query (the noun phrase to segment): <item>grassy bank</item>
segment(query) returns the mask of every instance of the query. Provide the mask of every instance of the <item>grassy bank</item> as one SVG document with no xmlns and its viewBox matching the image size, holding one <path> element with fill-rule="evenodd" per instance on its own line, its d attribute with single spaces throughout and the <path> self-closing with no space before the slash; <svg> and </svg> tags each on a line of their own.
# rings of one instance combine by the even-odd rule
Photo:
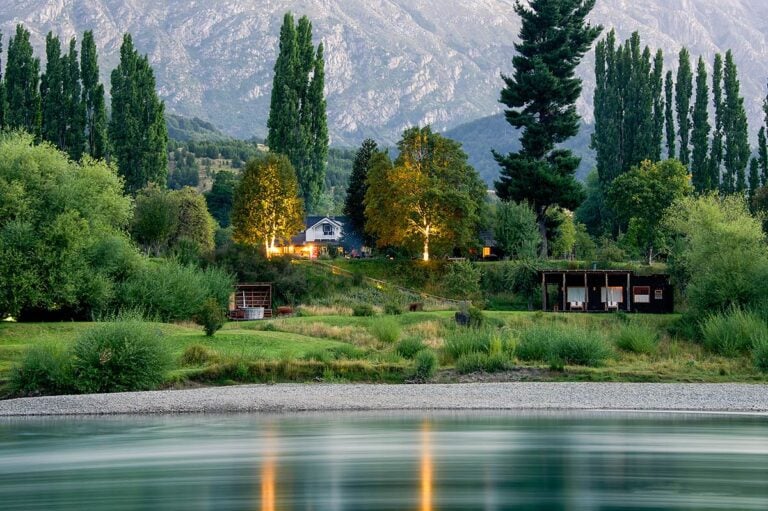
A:
<svg viewBox="0 0 768 511">
<path fill-rule="evenodd" d="M 428 370 L 425 377 L 439 381 L 477 381 L 515 379 L 524 379 L 581 381 L 726 382 L 767 382 L 766 375 L 757 370 L 748 354 L 727 358 L 705 349 L 701 344 L 673 337 L 669 332 L 677 316 L 565 315 L 519 312 L 486 312 L 484 326 L 471 329 L 455 327 L 452 312 L 425 312 L 388 316 L 362 317 L 327 315 L 288 318 L 261 322 L 227 324 L 215 337 L 205 337 L 195 325 L 152 324 L 173 360 L 165 386 L 282 381 L 332 381 L 403 382 L 415 378 L 421 365 L 430 363 L 423 353 L 432 353 L 437 361 L 437 374 Z M 31 324 L 1 323 L 0 328 L 0 382 L 6 395 L 13 368 L 31 347 L 50 343 L 68 347 L 93 324 L 86 323 L 61 323 Z"/>
</svg>

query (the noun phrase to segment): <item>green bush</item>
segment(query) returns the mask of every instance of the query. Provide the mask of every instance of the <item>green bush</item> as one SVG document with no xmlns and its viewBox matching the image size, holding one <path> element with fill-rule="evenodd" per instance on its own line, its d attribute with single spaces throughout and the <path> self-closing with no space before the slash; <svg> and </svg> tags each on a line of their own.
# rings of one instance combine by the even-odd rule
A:
<svg viewBox="0 0 768 511">
<path fill-rule="evenodd" d="M 446 335 L 444 351 L 449 360 L 456 361 L 465 355 L 476 353 L 487 353 L 490 351 L 491 337 L 491 331 L 488 329 L 473 329 L 457 328 L 452 330 Z"/>
<path fill-rule="evenodd" d="M 391 344 L 397 341 L 400 335 L 400 325 L 396 320 L 390 317 L 381 317 L 373 321 L 369 329 L 372 335 L 378 339 L 381 343 Z"/>
<path fill-rule="evenodd" d="M 420 381 L 427 381 L 435 375 L 438 367 L 438 359 L 436 354 L 430 349 L 424 349 L 416 354 L 414 358 L 414 368 L 413 379 Z"/>
<path fill-rule="evenodd" d="M 504 371 L 508 369 L 508 358 L 502 353 L 495 354 L 479 353 L 469 353 L 459 358 L 456 363 L 456 370 L 461 374 L 466 374 L 478 372 L 494 373 Z"/>
<path fill-rule="evenodd" d="M 353 316 L 360 317 L 368 317 L 375 316 L 375 312 L 372 306 L 368 304 L 359 304 L 353 307 Z"/>
<path fill-rule="evenodd" d="M 220 330 L 224 325 L 226 320 L 226 314 L 225 310 L 215 298 L 209 298 L 203 305 L 201 310 L 197 315 L 195 319 L 198 324 L 203 327 L 206 336 L 212 337 L 216 331 Z"/>
<path fill-rule="evenodd" d="M 556 325 L 540 325 L 529 328 L 522 333 L 521 342 L 517 347 L 516 354 L 521 360 L 534 361 L 545 361 L 559 365 L 566 364 L 590 366 L 599 366 L 612 354 L 611 349 L 599 333 L 579 327 Z"/>
<path fill-rule="evenodd" d="M 752 350 L 752 357 L 756 368 L 763 372 L 768 372 L 768 336 L 763 338 L 759 338 L 755 340 Z"/>
<path fill-rule="evenodd" d="M 120 292 L 120 304 L 123 309 L 141 310 L 148 317 L 157 318 L 162 321 L 191 320 L 201 311 L 207 300 L 213 299 L 222 307 L 226 307 L 234 286 L 233 276 L 217 268 L 201 269 L 195 266 L 185 265 L 173 260 L 165 260 L 147 265 L 122 284 Z"/>
<path fill-rule="evenodd" d="M 218 362 L 220 358 L 216 352 L 205 346 L 200 344 L 192 344 L 185 349 L 180 358 L 181 365 L 186 366 L 200 366 L 216 362 Z"/>
<path fill-rule="evenodd" d="M 86 331 L 78 338 L 73 348 L 73 371 L 77 390 L 86 393 L 132 391 L 153 389 L 162 383 L 170 361 L 167 353 L 160 341 L 162 333 L 154 326 L 133 318 L 121 321 L 101 324 Z"/>
<path fill-rule="evenodd" d="M 484 326 L 486 322 L 486 317 L 482 310 L 476 307 L 470 307 L 468 311 L 469 317 L 469 326 L 475 328 L 480 328 Z"/>
<path fill-rule="evenodd" d="M 704 344 L 710 351 L 724 356 L 735 357 L 748 352 L 756 340 L 768 337 L 768 327 L 762 319 L 755 313 L 736 307 L 732 307 L 728 311 L 711 315 L 705 319 L 701 327 Z"/>
<path fill-rule="evenodd" d="M 26 353 L 19 364 L 11 370 L 10 385 L 11 392 L 15 395 L 25 396 L 48 395 L 56 395 L 69 393 L 74 391 L 70 355 L 60 346 L 51 344 L 31 347 Z"/>
<path fill-rule="evenodd" d="M 398 304 L 394 303 L 387 303 L 384 307 L 384 313 L 388 315 L 401 315 L 403 311 L 402 310 L 402 309 Z"/>
<path fill-rule="evenodd" d="M 637 324 L 629 323 L 621 327 L 616 340 L 616 346 L 624 351 L 641 354 L 653 354 L 658 350 L 659 336 L 647 327 Z"/>
<path fill-rule="evenodd" d="M 406 337 L 399 342 L 396 348 L 396 352 L 401 356 L 407 359 L 413 359 L 416 354 L 426 348 L 422 340 L 417 337 Z"/>
<path fill-rule="evenodd" d="M 478 300 L 482 297 L 480 284 L 482 276 L 480 269 L 472 263 L 467 261 L 457 261 L 448 265 L 446 273 L 442 280 L 444 289 L 453 298 L 461 300 L 469 300 L 474 301 Z"/>
</svg>

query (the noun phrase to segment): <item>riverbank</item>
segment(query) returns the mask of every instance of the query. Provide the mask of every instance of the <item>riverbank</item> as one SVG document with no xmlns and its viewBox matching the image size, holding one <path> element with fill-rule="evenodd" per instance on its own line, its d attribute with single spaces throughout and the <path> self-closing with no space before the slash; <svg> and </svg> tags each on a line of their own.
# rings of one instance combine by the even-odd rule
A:
<svg viewBox="0 0 768 511">
<path fill-rule="evenodd" d="M 248 412 L 259 413 L 318 411 L 445 410 L 585 410 L 733 412 L 768 413 L 768 387 L 763 385 L 727 384 L 645 384 L 623 383 L 483 383 L 447 385 L 393 385 L 299 384 L 255 385 L 145 392 L 27 398 L 0 401 L 0 416 L 110 415 L 133 414 L 232 413 Z"/>
</svg>

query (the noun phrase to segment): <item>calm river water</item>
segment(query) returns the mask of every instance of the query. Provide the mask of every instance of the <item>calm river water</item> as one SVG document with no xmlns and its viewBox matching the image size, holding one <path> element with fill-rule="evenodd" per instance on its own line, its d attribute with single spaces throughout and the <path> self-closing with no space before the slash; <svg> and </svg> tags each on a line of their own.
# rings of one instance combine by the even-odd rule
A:
<svg viewBox="0 0 768 511">
<path fill-rule="evenodd" d="M 459 414 L 331 414 L 268 416 L 240 415 L 0 420 L 0 511 L 65 510 L 287 510 L 768 510 L 768 418 L 743 416 L 588 414 L 495 414 L 466 412 Z"/>
</svg>

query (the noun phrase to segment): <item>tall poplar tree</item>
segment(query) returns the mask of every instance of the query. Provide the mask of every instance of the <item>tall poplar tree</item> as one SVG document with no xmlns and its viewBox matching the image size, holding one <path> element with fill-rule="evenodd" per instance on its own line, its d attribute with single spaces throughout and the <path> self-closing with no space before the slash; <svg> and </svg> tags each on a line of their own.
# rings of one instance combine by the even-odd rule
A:
<svg viewBox="0 0 768 511">
<path fill-rule="evenodd" d="M 134 193 L 150 183 L 165 184 L 167 177 L 167 148 L 168 140 L 167 129 L 164 117 L 164 104 L 157 96 L 153 71 L 146 56 L 141 56 L 134 48 L 130 34 L 125 34 L 121 48 L 119 66 L 111 73 L 112 115 L 109 125 L 110 141 L 120 174 L 124 177 L 127 191 Z"/>
<path fill-rule="evenodd" d="M 46 66 L 40 82 L 40 89 L 42 116 L 41 134 L 43 139 L 48 141 L 60 149 L 64 148 L 65 142 L 66 118 L 64 92 L 65 59 L 62 58 L 60 39 L 51 32 L 46 35 Z"/>
<path fill-rule="evenodd" d="M 744 99 L 741 95 L 737 68 L 730 49 L 726 54 L 723 80 L 724 98 L 724 111 L 723 127 L 725 135 L 725 151 L 724 158 L 725 176 L 723 189 L 724 193 L 744 192 L 747 188 L 746 177 L 746 171 L 751 153 L 748 138 L 748 126 L 744 103 Z"/>
<path fill-rule="evenodd" d="M 709 99 L 708 76 L 704 60 L 700 57 L 697 65 L 695 98 L 692 117 L 692 132 L 691 136 L 692 154 L 691 167 L 692 183 L 696 191 L 707 191 L 717 189 L 716 177 L 711 175 L 708 162 L 709 144 L 709 137 L 711 129 L 708 110 Z"/>
<path fill-rule="evenodd" d="M 4 129 L 5 125 L 6 100 L 5 85 L 3 78 L 2 69 L 2 62 L 0 58 L 0 130 Z M 3 48 L 2 47 L 2 33 L 0 30 L 0 55 L 2 55 Z"/>
<path fill-rule="evenodd" d="M 364 210 L 364 202 L 366 193 L 368 188 L 367 179 L 370 161 L 373 156 L 378 151 L 378 147 L 375 141 L 371 139 L 366 139 L 358 150 L 355 157 L 347 191 L 343 213 L 348 217 L 348 224 L 357 235 L 363 237 L 365 244 L 370 246 L 371 236 L 366 234 L 365 227 L 366 220 Z"/>
<path fill-rule="evenodd" d="M 16 28 L 15 36 L 10 39 L 8 46 L 8 52 L 5 78 L 6 110 L 6 127 L 23 129 L 34 135 L 39 141 L 41 133 L 41 101 L 39 90 L 40 60 L 34 57 L 33 49 L 30 43 L 30 33 L 20 23 Z"/>
<path fill-rule="evenodd" d="M 267 142 L 272 152 L 286 154 L 297 172 L 300 192 L 308 211 L 312 211 L 320 198 L 325 177 L 328 149 L 328 134 L 324 90 L 325 84 L 323 47 L 321 43 L 316 51 L 312 44 L 312 25 L 307 17 L 301 17 L 297 26 L 291 13 L 286 13 L 281 28 L 279 50 L 275 65 L 269 117 Z"/>
<path fill-rule="evenodd" d="M 679 54 L 679 59 L 676 86 L 676 102 L 677 122 L 680 144 L 679 159 L 684 165 L 688 166 L 690 162 L 690 153 L 689 140 L 691 129 L 690 106 L 693 90 L 693 76 L 691 68 L 690 54 L 687 48 L 682 48 Z"/>
<path fill-rule="evenodd" d="M 664 83 L 664 62 L 663 53 L 660 48 L 654 57 L 653 66 L 653 71 L 651 75 L 651 95 L 653 103 L 653 110 L 654 128 L 652 142 L 652 150 L 655 161 L 661 161 L 661 156 L 662 146 L 664 138 L 665 112 Z"/>
<path fill-rule="evenodd" d="M 598 175 L 601 184 L 608 184 L 620 174 L 624 165 L 623 144 L 623 117 L 622 96 L 618 87 L 618 74 L 617 57 L 615 32 L 611 30 L 605 38 L 597 43 L 595 51 L 596 62 L 595 66 L 596 86 L 594 101 L 595 129 L 591 141 L 591 146 L 596 152 Z"/>
<path fill-rule="evenodd" d="M 752 158 L 749 165 L 748 192 L 749 203 L 752 204 L 752 200 L 760 186 L 760 177 L 759 164 L 758 159 Z"/>
<path fill-rule="evenodd" d="M 674 119 L 674 81 L 672 71 L 668 71 L 665 80 L 665 126 L 667 153 L 667 158 L 672 159 L 676 158 L 676 131 Z"/>
<path fill-rule="evenodd" d="M 723 123 L 724 113 L 722 85 L 723 79 L 723 62 L 721 54 L 716 54 L 713 67 L 712 89 L 713 93 L 713 108 L 715 116 L 715 129 L 713 137 L 709 161 L 710 167 L 710 178 L 714 180 L 713 183 L 722 189 L 722 175 L 721 168 L 723 157 Z"/>
<path fill-rule="evenodd" d="M 97 51 L 92 31 L 85 31 L 81 42 L 80 63 L 80 70 L 82 85 L 82 101 L 85 114 L 85 132 L 86 146 L 85 151 L 91 156 L 98 159 L 107 157 L 107 127 L 108 123 L 105 109 L 104 86 L 100 83 Z"/>
<path fill-rule="evenodd" d="M 601 26 L 591 26 L 586 20 L 596 0 L 532 0 L 526 3 L 516 2 L 515 10 L 522 20 L 519 43 L 514 46 L 518 54 L 513 58 L 513 76 L 502 76 L 506 86 L 501 92 L 501 102 L 507 107 L 506 118 L 511 125 L 522 130 L 522 150 L 505 156 L 495 153 L 495 157 L 502 168 L 500 181 L 496 183 L 497 192 L 503 200 L 528 201 L 535 210 L 542 238 L 541 254 L 545 257 L 548 253 L 546 221 L 548 209 L 553 205 L 574 209 L 581 201 L 585 193 L 573 175 L 581 160 L 568 150 L 555 148 L 559 144 L 576 135 L 579 129 L 579 117 L 575 106 L 582 89 L 582 81 L 575 76 L 575 69 L 601 31 Z"/>
<path fill-rule="evenodd" d="M 76 38 L 71 38 L 68 55 L 63 60 L 63 66 L 64 77 L 63 84 L 64 100 L 63 107 L 65 114 L 66 125 L 64 143 L 64 148 L 73 160 L 79 161 L 83 154 L 85 147 L 85 108 L 82 100 L 80 67 L 76 45 Z"/>
<path fill-rule="evenodd" d="M 768 185 L 768 141 L 766 138 L 766 127 L 761 127 L 758 134 L 758 148 L 759 162 L 761 174 L 761 182 L 763 186 Z"/>
</svg>

